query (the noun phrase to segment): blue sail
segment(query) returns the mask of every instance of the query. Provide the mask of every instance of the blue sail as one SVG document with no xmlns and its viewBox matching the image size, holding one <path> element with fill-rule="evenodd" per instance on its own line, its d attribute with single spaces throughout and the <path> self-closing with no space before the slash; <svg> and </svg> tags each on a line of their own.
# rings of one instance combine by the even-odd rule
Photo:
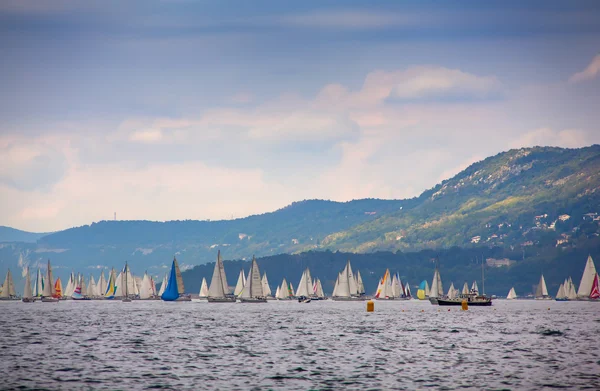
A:
<svg viewBox="0 0 600 391">
<path fill-rule="evenodd" d="M 179 296 L 177 281 L 175 265 L 175 261 L 173 261 L 169 279 L 166 289 L 161 296 L 162 301 L 175 301 Z"/>
</svg>

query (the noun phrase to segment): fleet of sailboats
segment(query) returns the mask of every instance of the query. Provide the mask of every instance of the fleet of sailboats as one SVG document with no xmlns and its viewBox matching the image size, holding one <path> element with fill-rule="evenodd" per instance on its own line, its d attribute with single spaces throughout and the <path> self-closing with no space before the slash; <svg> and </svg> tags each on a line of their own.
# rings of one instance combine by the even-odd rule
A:
<svg viewBox="0 0 600 391">
<path fill-rule="evenodd" d="M 44 273 L 38 268 L 33 283 L 29 266 L 23 269 L 24 282 L 23 296 L 16 295 L 12 273 L 8 270 L 0 291 L 0 300 L 21 300 L 25 302 L 33 302 L 39 299 L 44 302 L 56 302 L 67 299 L 79 300 L 110 299 L 118 298 L 125 301 L 160 299 L 167 301 L 191 301 L 191 295 L 186 295 L 180 268 L 174 257 L 170 273 L 165 276 L 158 293 L 153 278 L 146 272 L 142 277 L 133 275 L 127 262 L 117 277 L 113 268 L 106 279 L 102 270 L 97 282 L 92 274 L 86 279 L 83 275 L 70 273 L 64 289 L 60 278 L 53 280 L 52 269 L 49 259 Z M 241 269 L 234 294 L 228 286 L 221 255 L 219 250 L 210 286 L 207 284 L 206 277 L 202 279 L 198 296 L 214 303 L 219 302 L 235 303 L 236 299 L 242 302 L 264 302 L 268 299 L 286 300 L 297 298 L 304 302 L 326 298 L 321 280 L 312 277 L 309 267 L 304 270 L 296 289 L 284 278 L 273 295 L 266 272 L 261 275 L 254 256 L 247 277 Z M 460 291 L 452 282 L 445 295 L 439 269 L 436 265 L 431 285 L 425 280 L 419 286 L 417 297 L 421 299 L 429 299 L 433 304 L 454 305 L 467 297 L 470 305 L 490 305 L 471 302 L 487 298 L 479 293 L 478 281 L 474 281 L 470 289 L 466 281 Z M 600 300 L 600 279 L 590 254 L 587 260 L 578 290 L 570 276 L 559 285 L 555 298 L 558 302 L 577 300 L 593 301 Z M 338 273 L 331 298 L 340 301 L 366 300 L 363 280 L 359 270 L 354 274 L 349 259 L 342 271 Z M 397 273 L 393 274 L 387 269 L 380 279 L 373 298 L 380 300 L 411 299 L 410 284 L 404 284 Z M 545 278 L 541 275 L 534 297 L 539 300 L 550 300 Z M 509 300 L 518 299 L 515 288 L 511 287 L 506 297 Z"/>
</svg>

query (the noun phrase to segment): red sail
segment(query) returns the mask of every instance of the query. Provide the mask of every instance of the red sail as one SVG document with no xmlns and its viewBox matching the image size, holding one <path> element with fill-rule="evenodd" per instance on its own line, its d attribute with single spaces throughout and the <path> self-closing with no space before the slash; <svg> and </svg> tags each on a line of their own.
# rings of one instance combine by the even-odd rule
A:
<svg viewBox="0 0 600 391">
<path fill-rule="evenodd" d="M 596 273 L 594 280 L 591 292 L 589 297 L 592 299 L 596 299 L 600 298 L 599 279 L 598 273 L 597 275 Z"/>
</svg>

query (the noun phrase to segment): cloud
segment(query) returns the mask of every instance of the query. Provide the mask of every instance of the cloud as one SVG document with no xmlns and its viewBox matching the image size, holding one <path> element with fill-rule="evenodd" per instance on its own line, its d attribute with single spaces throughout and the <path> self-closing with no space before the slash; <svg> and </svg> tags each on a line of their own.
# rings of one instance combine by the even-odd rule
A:
<svg viewBox="0 0 600 391">
<path fill-rule="evenodd" d="M 32 141 L 21 137 L 16 137 L 10 140 L 6 139 L 0 143 L 0 183 L 22 190 L 47 189 L 62 179 L 67 169 L 67 159 L 62 149 L 68 148 L 69 141 L 60 142 L 41 139 Z"/>
<path fill-rule="evenodd" d="M 569 83 L 577 83 L 582 82 L 588 80 L 594 79 L 600 71 L 600 53 L 593 58 L 591 62 L 583 71 L 573 74 L 569 79 Z"/>
<path fill-rule="evenodd" d="M 525 133 L 512 142 L 511 147 L 516 148 L 540 146 L 554 146 L 568 148 L 577 148 L 587 146 L 595 142 L 600 142 L 600 136 L 590 137 L 588 133 L 578 129 L 572 129 L 556 130 L 549 128 L 539 128 Z"/>
</svg>

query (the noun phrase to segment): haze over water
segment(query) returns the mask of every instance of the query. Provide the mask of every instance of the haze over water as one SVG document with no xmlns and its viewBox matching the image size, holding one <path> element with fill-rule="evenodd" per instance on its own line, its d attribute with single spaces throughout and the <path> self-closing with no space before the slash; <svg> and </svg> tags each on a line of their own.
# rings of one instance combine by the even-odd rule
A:
<svg viewBox="0 0 600 391">
<path fill-rule="evenodd" d="M 541 389 L 561 387 L 596 390 L 600 381 L 600 303 L 497 300 L 490 308 L 470 308 L 467 312 L 430 305 L 424 301 L 396 302 L 375 302 L 375 313 L 365 313 L 365 302 L 342 303 L 329 301 L 300 304 L 294 301 L 254 305 L 234 304 L 217 305 L 204 302 L 168 303 L 159 301 L 123 303 L 119 301 L 41 303 L 1 302 L 0 335 L 2 389 L 254 389 L 485 389 Z"/>
</svg>

